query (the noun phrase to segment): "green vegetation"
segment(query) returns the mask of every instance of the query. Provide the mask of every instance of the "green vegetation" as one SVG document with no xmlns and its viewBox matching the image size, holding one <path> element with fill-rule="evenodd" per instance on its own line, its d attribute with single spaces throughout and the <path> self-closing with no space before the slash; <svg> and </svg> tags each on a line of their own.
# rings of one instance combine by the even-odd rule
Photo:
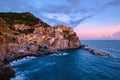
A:
<svg viewBox="0 0 120 80">
<path fill-rule="evenodd" d="M 33 33 L 34 29 L 20 30 L 16 31 L 18 30 L 15 30 L 13 26 L 15 25 L 13 24 L 25 24 L 27 26 L 32 26 L 33 27 L 38 26 L 47 27 L 51 27 L 49 25 L 38 18 L 35 17 L 35 16 L 28 12 L 21 13 L 9 12 L 7 13 L 0 13 L 0 42 L 7 42 L 11 41 L 15 42 L 16 40 L 14 37 L 14 36 L 19 35 L 22 33 L 29 34 L 29 33 Z"/>
<path fill-rule="evenodd" d="M 39 21 L 39 19 L 35 17 L 30 13 L 27 12 L 23 13 L 15 13 L 10 12 L 6 13 L 0 13 L 0 17 L 6 21 L 9 25 L 18 24 L 23 24 L 31 26 L 37 24 Z"/>
<path fill-rule="evenodd" d="M 0 18 L 1 18 L 7 22 L 10 26 L 8 27 L 12 30 L 14 30 L 13 25 L 14 24 L 24 24 L 28 26 L 32 26 L 38 24 L 40 22 L 41 23 L 43 27 L 49 27 L 51 26 L 47 24 L 38 18 L 35 17 L 35 16 L 28 12 L 21 13 L 9 12 L 7 13 L 0 13 Z"/>
<path fill-rule="evenodd" d="M 30 29 L 26 30 L 21 30 L 23 31 L 19 30 L 20 33 L 30 34 L 28 33 L 33 33 L 34 29 Z"/>
</svg>

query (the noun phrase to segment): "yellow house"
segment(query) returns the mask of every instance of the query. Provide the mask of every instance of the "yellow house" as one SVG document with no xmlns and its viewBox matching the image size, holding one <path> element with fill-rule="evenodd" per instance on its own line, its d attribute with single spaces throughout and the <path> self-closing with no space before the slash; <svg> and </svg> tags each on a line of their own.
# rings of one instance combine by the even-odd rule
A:
<svg viewBox="0 0 120 80">
<path fill-rule="evenodd" d="M 57 28 L 58 33 L 59 32 L 63 32 L 63 29 L 59 27 L 60 28 Z"/>
</svg>

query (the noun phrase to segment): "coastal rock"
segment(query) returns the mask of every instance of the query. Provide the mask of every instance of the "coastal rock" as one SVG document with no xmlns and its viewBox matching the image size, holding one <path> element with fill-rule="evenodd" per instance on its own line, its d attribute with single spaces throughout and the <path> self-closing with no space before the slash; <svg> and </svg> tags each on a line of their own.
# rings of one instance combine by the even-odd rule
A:
<svg viewBox="0 0 120 80">
<path fill-rule="evenodd" d="M 40 56 L 49 55 L 49 54 L 53 54 L 57 53 L 57 49 L 52 47 L 48 47 L 47 45 L 39 45 L 36 53 Z"/>
<path fill-rule="evenodd" d="M 68 49 L 79 48 L 81 45 L 80 41 L 78 37 L 72 28 L 66 26 L 60 25 L 59 26 L 55 26 L 56 29 L 55 36 L 56 34 L 55 39 L 56 40 L 52 40 L 54 41 L 53 44 L 54 42 L 53 46 L 58 49 Z"/>
<path fill-rule="evenodd" d="M 1 61 L 0 64 L 0 80 L 11 80 L 9 79 L 15 77 L 15 72 L 12 67 L 13 66 L 8 65 L 4 65 Z"/>
<path fill-rule="evenodd" d="M 61 40 L 57 40 L 55 44 L 54 43 L 55 48 L 60 49 L 67 49 L 69 46 L 69 40 L 63 39 L 59 39 Z"/>
<path fill-rule="evenodd" d="M 105 52 L 98 50 L 93 49 L 88 47 L 82 46 L 84 47 L 80 47 L 83 49 L 89 52 L 90 52 L 95 55 L 106 56 L 111 56 L 111 55 Z"/>
<path fill-rule="evenodd" d="M 111 56 L 111 55 L 105 52 L 98 50 L 94 50 L 92 53 L 96 55 L 107 56 Z"/>
<path fill-rule="evenodd" d="M 80 47 L 80 41 L 77 42 L 73 42 L 67 39 L 60 39 L 55 41 L 57 42 L 54 44 L 54 47 L 61 50 L 62 49 L 71 49 Z"/>
</svg>

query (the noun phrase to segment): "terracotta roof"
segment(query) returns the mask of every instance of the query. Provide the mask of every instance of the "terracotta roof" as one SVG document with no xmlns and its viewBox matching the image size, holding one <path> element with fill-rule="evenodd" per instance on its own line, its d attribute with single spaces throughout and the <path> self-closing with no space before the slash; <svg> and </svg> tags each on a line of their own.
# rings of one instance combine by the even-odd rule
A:
<svg viewBox="0 0 120 80">
<path fill-rule="evenodd" d="M 38 26 L 30 26 L 31 30 L 32 29 L 38 28 Z"/>
</svg>

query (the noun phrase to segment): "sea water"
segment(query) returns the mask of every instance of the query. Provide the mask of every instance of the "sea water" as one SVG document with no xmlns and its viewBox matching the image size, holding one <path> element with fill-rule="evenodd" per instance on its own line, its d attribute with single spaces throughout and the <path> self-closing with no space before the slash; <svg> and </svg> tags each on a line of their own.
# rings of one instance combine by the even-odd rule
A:
<svg viewBox="0 0 120 80">
<path fill-rule="evenodd" d="M 81 49 L 67 50 L 59 51 L 59 53 L 57 56 L 56 54 L 42 57 L 34 58 L 25 58 L 21 60 L 15 62 L 15 61 L 11 63 L 13 65 L 14 69 L 16 72 L 16 77 L 11 79 L 14 80 L 120 80 L 120 41 L 116 40 L 100 40 L 102 41 L 96 40 L 85 40 L 80 42 L 83 44 L 84 44 L 88 45 L 91 48 L 98 49 L 109 53 L 113 56 L 109 57 L 99 56 L 91 54 L 91 53 Z M 59 54 L 63 53 L 62 54 L 62 55 Z"/>
</svg>

